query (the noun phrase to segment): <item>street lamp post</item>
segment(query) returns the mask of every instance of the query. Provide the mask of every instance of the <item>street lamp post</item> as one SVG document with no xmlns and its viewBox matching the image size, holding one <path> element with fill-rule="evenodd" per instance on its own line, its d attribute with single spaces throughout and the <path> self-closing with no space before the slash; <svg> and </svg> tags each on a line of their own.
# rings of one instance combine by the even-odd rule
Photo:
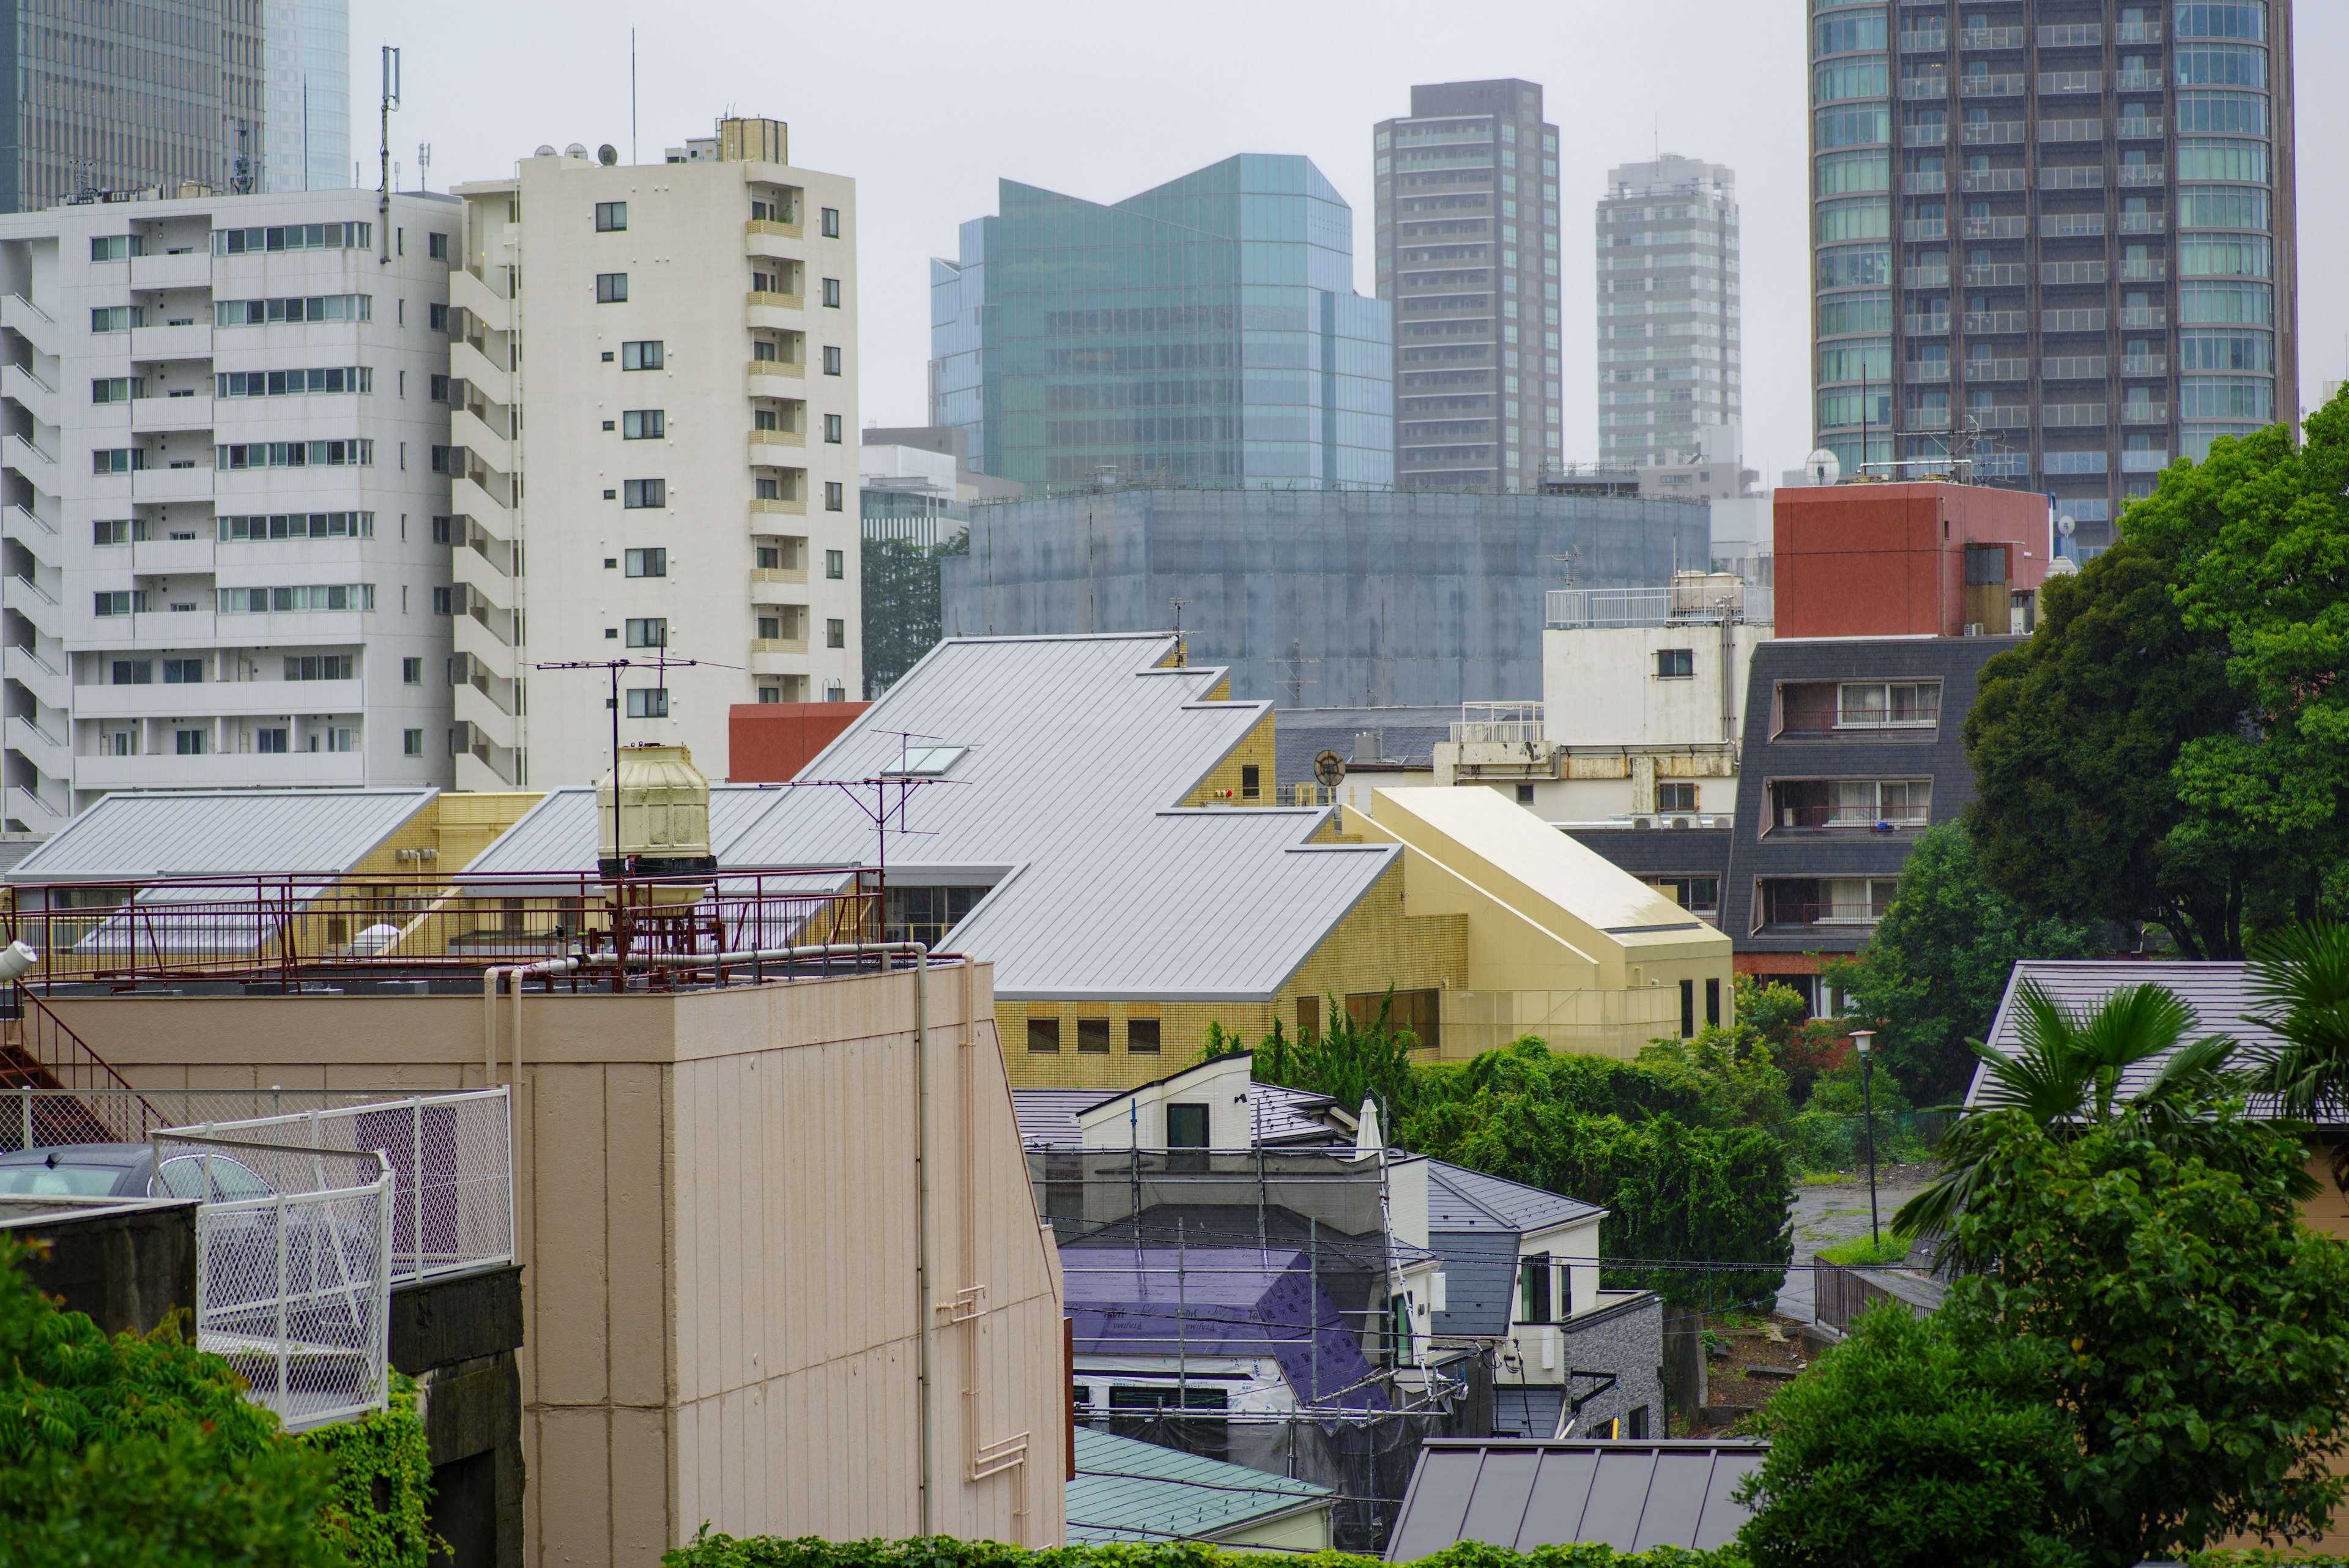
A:
<svg viewBox="0 0 2349 1568">
<path fill-rule="evenodd" d="M 1869 1188 L 1872 1244 L 1880 1241 L 1878 1222 L 1872 1109 L 1872 1078 L 1873 1058 L 1870 1045 L 1875 1031 L 1858 1030 L 1852 1036 L 1862 1068 L 1864 1115 Z"/>
</svg>

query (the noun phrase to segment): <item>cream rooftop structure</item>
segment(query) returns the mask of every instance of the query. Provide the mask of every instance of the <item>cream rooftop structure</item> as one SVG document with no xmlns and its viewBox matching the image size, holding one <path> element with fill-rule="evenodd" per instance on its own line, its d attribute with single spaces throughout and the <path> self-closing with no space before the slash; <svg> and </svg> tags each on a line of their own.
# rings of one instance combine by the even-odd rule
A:
<svg viewBox="0 0 2349 1568">
<path fill-rule="evenodd" d="M 794 870 L 843 885 L 857 868 L 886 864 L 886 932 L 990 962 L 1009 1079 L 1018 1085 L 1123 1089 L 1164 1075 L 1166 1059 L 1186 1060 L 1211 1022 L 1252 1039 L 1273 1026 L 1318 1032 L 1329 1002 L 1372 1016 L 1387 993 L 1432 1054 L 1461 1058 L 1531 1033 L 1557 1048 L 1622 1055 L 1723 1013 L 1730 978 L 1727 938 L 1490 791 L 1377 791 L 1371 814 L 1272 805 L 1272 706 L 1230 700 L 1223 669 L 1180 666 L 1173 635 L 1144 634 L 951 640 L 939 644 L 803 770 L 799 785 L 713 790 L 711 843 L 722 872 Z M 469 877 L 591 868 L 596 842 L 592 791 L 555 790 L 469 868 Z M 876 833 L 873 810 L 885 790 L 888 830 Z"/>
</svg>

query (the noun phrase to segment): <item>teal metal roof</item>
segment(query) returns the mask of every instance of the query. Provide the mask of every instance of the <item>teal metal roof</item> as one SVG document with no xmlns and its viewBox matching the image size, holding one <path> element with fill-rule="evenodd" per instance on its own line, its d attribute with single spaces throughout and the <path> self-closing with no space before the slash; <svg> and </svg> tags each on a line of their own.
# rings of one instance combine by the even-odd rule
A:
<svg viewBox="0 0 2349 1568">
<path fill-rule="evenodd" d="M 1333 1490 L 1079 1427 L 1076 1431 L 1077 1476 L 1067 1486 L 1067 1537 L 1070 1544 L 1216 1539 L 1252 1524 L 1335 1501 Z"/>
</svg>

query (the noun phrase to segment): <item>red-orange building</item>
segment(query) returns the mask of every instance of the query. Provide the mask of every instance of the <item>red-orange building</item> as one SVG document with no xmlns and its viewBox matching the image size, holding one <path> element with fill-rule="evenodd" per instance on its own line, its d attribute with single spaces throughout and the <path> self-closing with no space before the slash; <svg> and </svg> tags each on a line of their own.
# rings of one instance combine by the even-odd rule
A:
<svg viewBox="0 0 2349 1568">
<path fill-rule="evenodd" d="M 2035 619 L 2035 600 L 2051 556 L 2052 523 L 2047 498 L 2038 493 L 1940 482 L 1777 489 L 1774 495 L 1776 635 L 1781 638 L 2010 635 L 2027 632 Z"/>
<path fill-rule="evenodd" d="M 807 763 L 871 705 L 867 701 L 733 704 L 730 711 L 730 751 L 726 778 L 730 783 L 781 783 L 795 778 Z"/>
</svg>

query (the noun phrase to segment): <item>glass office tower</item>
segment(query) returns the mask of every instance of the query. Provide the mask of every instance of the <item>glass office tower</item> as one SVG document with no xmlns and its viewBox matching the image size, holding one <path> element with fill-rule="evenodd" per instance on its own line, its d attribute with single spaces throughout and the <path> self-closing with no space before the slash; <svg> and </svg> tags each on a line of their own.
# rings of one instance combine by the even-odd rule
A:
<svg viewBox="0 0 2349 1568">
<path fill-rule="evenodd" d="M 348 188 L 353 179 L 348 0 L 274 0 L 266 37 L 267 151 L 263 188 L 274 192 Z"/>
<path fill-rule="evenodd" d="M 1093 483 L 1166 483 L 1216 486 L 1381 486 L 1392 481 L 1390 307 L 1352 292 L 1351 210 L 1308 159 L 1242 154 L 1109 206 L 1001 181 L 998 213 L 962 224 L 958 259 L 932 262 L 931 424 L 968 428 L 970 467 L 1047 492 Z"/>
<path fill-rule="evenodd" d="M 2179 0 L 2168 5 L 2111 0 L 1810 0 L 1816 436 L 1845 466 L 1961 459 L 1966 477 L 2050 493 L 2089 555 L 2111 541 L 2111 519 L 2175 457 L 2201 458 L 2214 439 L 2298 418 L 2291 0 Z"/>
<path fill-rule="evenodd" d="M 1557 129 L 1544 120 L 1541 86 L 1511 78 L 1413 86 L 1410 116 L 1375 125 L 1376 290 L 1396 311 L 1397 482 L 1414 488 L 1537 490 L 1541 471 L 1562 459 Z"/>
</svg>

